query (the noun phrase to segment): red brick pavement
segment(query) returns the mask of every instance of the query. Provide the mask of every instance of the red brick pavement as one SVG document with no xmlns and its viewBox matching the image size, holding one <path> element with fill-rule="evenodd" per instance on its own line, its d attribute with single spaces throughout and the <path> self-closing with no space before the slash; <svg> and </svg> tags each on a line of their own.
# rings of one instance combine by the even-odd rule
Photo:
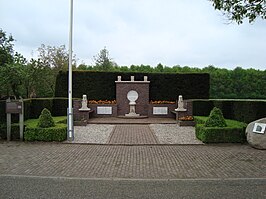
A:
<svg viewBox="0 0 266 199">
<path fill-rule="evenodd" d="M 104 145 L 88 145 L 68 144 L 46 143 L 5 143 L 0 143 L 0 175 L 20 175 L 70 177 L 93 178 L 123 178 L 146 179 L 169 179 L 192 178 L 266 178 L 265 170 L 266 166 L 265 162 L 266 158 L 266 153 L 262 150 L 257 150 L 245 145 L 223 145 L 225 144 L 213 145 L 164 146 L 156 145 L 150 146 L 146 145 L 142 146 L 126 146 Z"/>
<path fill-rule="evenodd" d="M 156 137 L 152 131 L 150 129 L 148 125 L 117 125 L 111 135 L 107 143 L 110 144 L 157 144 L 159 143 Z"/>
</svg>

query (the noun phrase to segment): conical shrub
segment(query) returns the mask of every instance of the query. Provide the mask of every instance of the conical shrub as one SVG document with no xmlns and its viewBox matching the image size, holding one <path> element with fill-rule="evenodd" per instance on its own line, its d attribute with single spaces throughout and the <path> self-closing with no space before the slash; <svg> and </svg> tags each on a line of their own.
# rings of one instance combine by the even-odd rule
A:
<svg viewBox="0 0 266 199">
<path fill-rule="evenodd" d="M 210 113 L 209 117 L 208 118 L 205 123 L 205 126 L 208 127 L 226 127 L 227 125 L 223 116 L 223 114 L 221 110 L 219 108 L 215 107 L 214 107 Z"/>
<path fill-rule="evenodd" d="M 55 126 L 55 123 L 49 110 L 45 108 L 42 111 L 40 117 L 39 115 L 39 120 L 37 126 L 41 128 L 47 128 Z"/>
</svg>

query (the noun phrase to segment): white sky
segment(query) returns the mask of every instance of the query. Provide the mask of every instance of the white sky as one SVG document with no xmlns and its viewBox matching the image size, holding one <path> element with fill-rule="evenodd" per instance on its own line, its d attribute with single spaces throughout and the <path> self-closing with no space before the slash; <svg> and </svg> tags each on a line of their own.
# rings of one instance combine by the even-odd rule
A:
<svg viewBox="0 0 266 199">
<path fill-rule="evenodd" d="M 246 68 L 266 69 L 266 20 L 258 20 L 252 24 L 246 22 L 240 26 L 235 23 L 229 24 L 225 17 L 213 8 L 210 1 L 206 0 L 124 0 L 74 0 L 74 23 L 73 50 L 80 63 L 92 64 L 92 57 L 106 46 L 115 62 L 120 66 L 133 64 L 137 65 L 144 64 L 155 66 L 159 63 L 168 66 L 178 65 L 196 67 L 204 67 L 210 65 L 231 69 L 239 66 Z M 66 45 L 68 49 L 69 25 L 69 0 L 0 0 L 0 26 L 7 34 L 11 33 L 16 40 L 15 49 L 29 59 L 38 55 L 37 50 L 42 44 L 54 46 Z"/>
</svg>

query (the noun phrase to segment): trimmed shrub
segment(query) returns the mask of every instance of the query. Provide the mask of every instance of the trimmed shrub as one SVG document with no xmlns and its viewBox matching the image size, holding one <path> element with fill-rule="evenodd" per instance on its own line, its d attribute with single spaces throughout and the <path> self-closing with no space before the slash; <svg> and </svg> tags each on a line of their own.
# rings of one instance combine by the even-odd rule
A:
<svg viewBox="0 0 266 199">
<path fill-rule="evenodd" d="M 37 127 L 39 120 L 37 119 L 32 119 L 28 120 L 25 122 L 26 126 L 24 134 L 24 137 L 25 141 L 62 141 L 66 140 L 67 136 L 67 125 L 62 123 L 65 121 L 65 117 L 56 117 L 52 119 L 56 122 L 54 127 L 46 128 L 41 128 Z"/>
<path fill-rule="evenodd" d="M 40 116 L 39 119 L 37 126 L 37 127 L 41 128 L 45 128 L 54 127 L 55 125 L 55 123 L 49 110 L 45 108 L 42 111 Z"/>
<path fill-rule="evenodd" d="M 227 126 L 221 110 L 219 108 L 215 107 L 214 107 L 212 111 L 210 112 L 210 116 L 208 118 L 205 123 L 205 127 L 225 127 Z"/>
<path fill-rule="evenodd" d="M 208 118 L 200 116 L 201 117 L 195 116 L 196 126 L 196 137 L 200 140 L 205 143 L 244 143 L 246 140 L 245 129 L 247 125 L 244 123 L 233 120 L 226 120 L 226 122 L 228 126 L 226 127 L 205 127 L 204 125 Z"/>
<path fill-rule="evenodd" d="M 26 127 L 25 134 L 24 132 L 24 137 L 25 141 L 58 141 L 60 142 L 66 140 L 67 136 L 67 127 L 64 125 L 56 125 L 56 127 L 46 128 L 36 128 Z"/>
</svg>

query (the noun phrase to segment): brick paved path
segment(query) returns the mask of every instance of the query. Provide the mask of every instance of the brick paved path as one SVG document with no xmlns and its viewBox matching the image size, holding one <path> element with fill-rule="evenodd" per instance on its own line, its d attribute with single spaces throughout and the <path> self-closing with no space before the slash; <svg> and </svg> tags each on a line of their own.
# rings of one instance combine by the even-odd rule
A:
<svg viewBox="0 0 266 199">
<path fill-rule="evenodd" d="M 68 144 L 46 143 L 5 143 L 0 143 L 0 175 L 19 175 L 79 177 L 84 178 L 122 178 L 163 179 L 186 178 L 266 178 L 266 152 L 262 150 L 257 150 L 245 145 L 209 145 L 165 146 L 158 145 L 148 146 L 127 146 L 105 145 L 88 145 Z"/>
<path fill-rule="evenodd" d="M 158 142 L 156 137 L 152 131 L 150 129 L 148 125 L 117 125 L 111 135 L 108 141 L 109 144 L 157 144 Z"/>
</svg>

